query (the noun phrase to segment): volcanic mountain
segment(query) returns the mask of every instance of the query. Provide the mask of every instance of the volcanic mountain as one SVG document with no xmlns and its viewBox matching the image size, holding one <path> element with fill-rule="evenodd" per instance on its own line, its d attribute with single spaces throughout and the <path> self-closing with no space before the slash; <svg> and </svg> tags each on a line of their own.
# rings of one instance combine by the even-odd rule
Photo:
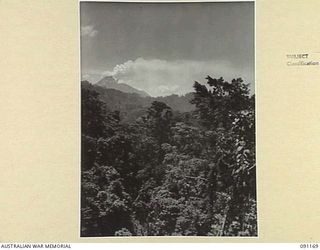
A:
<svg viewBox="0 0 320 250">
<path fill-rule="evenodd" d="M 142 97 L 146 97 L 150 96 L 149 94 L 144 91 L 136 89 L 127 84 L 123 83 L 119 83 L 114 77 L 110 76 L 106 76 L 94 84 L 96 85 L 107 89 L 113 89 L 118 90 L 125 93 L 135 93 Z"/>
</svg>

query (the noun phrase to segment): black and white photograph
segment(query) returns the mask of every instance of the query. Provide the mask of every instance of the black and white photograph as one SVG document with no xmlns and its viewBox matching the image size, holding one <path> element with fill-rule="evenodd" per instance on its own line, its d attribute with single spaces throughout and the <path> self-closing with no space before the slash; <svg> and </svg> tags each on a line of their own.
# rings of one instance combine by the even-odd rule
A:
<svg viewBox="0 0 320 250">
<path fill-rule="evenodd" d="M 81 107 L 81 178 L 80 191 L 80 237 L 163 236 L 250 237 L 258 237 L 256 158 L 255 65 L 255 3 L 251 1 L 231 2 L 79 2 L 80 8 Z"/>
</svg>

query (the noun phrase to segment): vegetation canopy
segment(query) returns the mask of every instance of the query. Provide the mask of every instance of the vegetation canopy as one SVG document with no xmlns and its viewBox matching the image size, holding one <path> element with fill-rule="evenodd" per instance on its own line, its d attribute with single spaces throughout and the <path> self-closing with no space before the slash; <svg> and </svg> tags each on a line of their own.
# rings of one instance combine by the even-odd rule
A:
<svg viewBox="0 0 320 250">
<path fill-rule="evenodd" d="M 250 94 L 248 87 L 241 78 L 226 81 L 222 78 L 216 79 L 208 76 L 206 85 L 194 82 L 194 91 L 182 97 L 175 95 L 160 98 L 142 97 L 134 93 L 124 93 L 117 90 L 106 89 L 86 82 L 81 83 L 81 128 L 82 134 L 81 153 L 81 236 L 169 236 L 173 235 L 190 236 L 257 236 L 256 196 L 255 127 L 255 96 Z M 116 95 L 118 99 L 109 100 Z"/>
</svg>

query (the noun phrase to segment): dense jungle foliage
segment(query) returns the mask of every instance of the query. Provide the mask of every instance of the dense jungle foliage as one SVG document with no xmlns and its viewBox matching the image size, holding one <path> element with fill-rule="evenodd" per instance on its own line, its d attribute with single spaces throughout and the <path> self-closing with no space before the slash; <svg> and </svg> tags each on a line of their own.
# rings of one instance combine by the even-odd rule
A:
<svg viewBox="0 0 320 250">
<path fill-rule="evenodd" d="M 81 149 L 81 236 L 159 236 L 163 235 L 190 236 L 257 236 L 256 196 L 255 129 L 255 97 L 249 93 L 248 87 L 240 78 L 227 82 L 223 78 L 215 79 L 208 76 L 206 86 L 195 81 L 193 94 L 189 94 L 193 110 L 186 112 L 177 111 L 164 102 L 155 99 L 146 109 L 141 109 L 133 119 L 124 121 L 121 111 L 112 108 L 89 82 L 82 82 L 81 99 L 82 144 Z"/>
</svg>

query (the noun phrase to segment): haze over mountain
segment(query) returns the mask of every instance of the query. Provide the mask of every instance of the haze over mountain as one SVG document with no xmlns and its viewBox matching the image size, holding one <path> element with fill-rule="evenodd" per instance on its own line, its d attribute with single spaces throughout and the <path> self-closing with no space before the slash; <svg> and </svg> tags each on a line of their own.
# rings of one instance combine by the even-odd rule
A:
<svg viewBox="0 0 320 250">
<path fill-rule="evenodd" d="M 108 89 L 113 89 L 118 90 L 125 93 L 135 93 L 142 97 L 145 97 L 150 96 L 149 94 L 144 91 L 136 89 L 127 84 L 123 83 L 119 83 L 119 81 L 113 77 L 111 76 L 106 76 L 94 84 L 97 86 L 99 86 Z"/>
</svg>

